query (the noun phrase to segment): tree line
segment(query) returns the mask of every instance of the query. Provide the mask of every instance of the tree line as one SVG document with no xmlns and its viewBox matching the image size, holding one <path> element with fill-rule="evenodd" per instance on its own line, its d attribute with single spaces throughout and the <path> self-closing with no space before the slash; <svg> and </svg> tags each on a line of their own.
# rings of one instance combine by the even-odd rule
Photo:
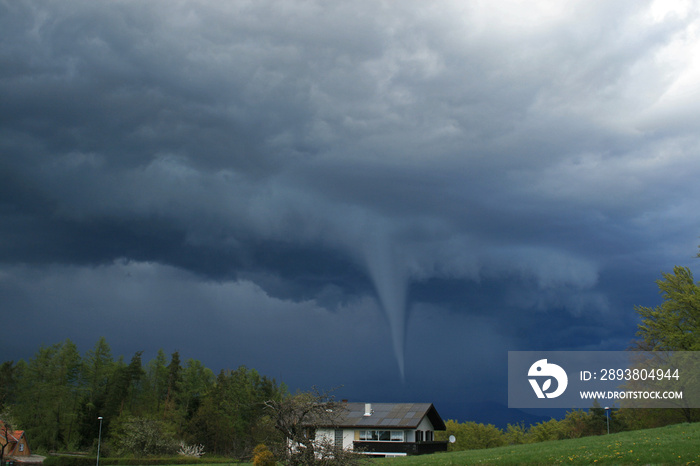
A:
<svg viewBox="0 0 700 466">
<path fill-rule="evenodd" d="M 101 450 L 104 456 L 124 454 L 169 454 L 185 446 L 194 446 L 210 454 L 234 457 L 250 457 L 255 446 L 260 443 L 274 444 L 283 441 L 264 407 L 266 402 L 283 399 L 287 394 L 287 386 L 244 366 L 234 370 L 222 370 L 217 376 L 196 359 L 181 361 L 179 352 L 172 353 L 169 359 L 161 349 L 153 360 L 143 363 L 141 351 L 135 353 L 128 362 L 122 357 L 114 359 L 106 339 L 101 337 L 92 349 L 82 355 L 70 339 L 50 346 L 42 346 L 29 361 L 7 361 L 0 365 L 0 418 L 26 431 L 33 451 L 78 451 L 96 448 L 100 426 L 102 430 Z"/>
<path fill-rule="evenodd" d="M 472 422 L 461 423 L 451 420 L 446 421 L 446 431 L 436 433 L 436 439 L 445 440 L 452 436 L 456 439 L 454 443 L 449 445 L 449 450 L 454 451 L 489 448 L 510 445 L 524 444 L 604 434 L 607 430 L 608 422 L 605 410 L 596 403 L 589 411 L 577 410 L 569 411 L 562 420 L 552 419 L 526 427 L 523 423 L 508 424 L 506 429 L 501 429 L 491 424 L 484 424 Z M 611 432 L 618 432 L 626 429 L 618 418 L 611 424 Z"/>
<path fill-rule="evenodd" d="M 461 423 L 453 420 L 446 421 L 446 432 L 436 432 L 436 440 L 447 440 L 451 435 L 455 437 L 455 443 L 447 445 L 450 451 L 456 451 L 497 447 L 594 436 L 610 433 L 651 428 L 680 423 L 687 421 L 684 411 L 678 408 L 656 409 L 610 409 L 608 413 L 595 401 L 588 410 L 579 409 L 568 411 L 563 419 L 552 419 L 527 426 L 522 423 L 508 424 L 505 430 L 490 424 L 483 424 L 469 421 Z M 696 420 L 700 420 L 698 410 L 695 411 Z"/>
</svg>

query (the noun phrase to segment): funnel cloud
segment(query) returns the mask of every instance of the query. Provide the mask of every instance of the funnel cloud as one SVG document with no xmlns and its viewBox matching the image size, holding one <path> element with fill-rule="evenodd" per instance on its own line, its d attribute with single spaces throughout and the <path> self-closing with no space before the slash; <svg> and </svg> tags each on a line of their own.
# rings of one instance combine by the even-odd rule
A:
<svg viewBox="0 0 700 466">
<path fill-rule="evenodd" d="M 407 297 L 408 279 L 405 266 L 400 262 L 401 258 L 394 244 L 385 236 L 369 238 L 364 252 L 367 264 L 367 268 L 386 316 L 390 331 L 393 351 L 396 358 L 401 379 L 405 380 L 405 351 L 408 314 L 406 299 Z"/>
</svg>

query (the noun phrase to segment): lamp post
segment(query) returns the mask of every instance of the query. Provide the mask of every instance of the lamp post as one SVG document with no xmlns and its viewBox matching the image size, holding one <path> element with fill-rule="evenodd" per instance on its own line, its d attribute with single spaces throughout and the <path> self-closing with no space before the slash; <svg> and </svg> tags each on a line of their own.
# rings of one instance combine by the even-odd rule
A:
<svg viewBox="0 0 700 466">
<path fill-rule="evenodd" d="M 607 434 L 611 433 L 610 432 L 609 425 L 610 420 L 609 417 L 610 407 L 605 407 L 606 415 L 607 430 Z"/>
<path fill-rule="evenodd" d="M 97 455 L 96 466 L 99 466 L 99 460 L 101 441 L 101 434 L 103 417 L 99 416 L 101 417 L 98 417 L 99 423 L 99 427 L 98 446 Z"/>
</svg>

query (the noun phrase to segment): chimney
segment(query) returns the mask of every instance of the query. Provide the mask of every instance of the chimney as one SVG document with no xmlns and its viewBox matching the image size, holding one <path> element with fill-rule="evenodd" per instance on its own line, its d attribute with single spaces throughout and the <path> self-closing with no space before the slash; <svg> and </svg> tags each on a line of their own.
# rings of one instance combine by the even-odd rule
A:
<svg viewBox="0 0 700 466">
<path fill-rule="evenodd" d="M 371 403 L 365 403 L 365 411 L 364 416 L 371 416 L 372 412 L 372 407 Z"/>
</svg>

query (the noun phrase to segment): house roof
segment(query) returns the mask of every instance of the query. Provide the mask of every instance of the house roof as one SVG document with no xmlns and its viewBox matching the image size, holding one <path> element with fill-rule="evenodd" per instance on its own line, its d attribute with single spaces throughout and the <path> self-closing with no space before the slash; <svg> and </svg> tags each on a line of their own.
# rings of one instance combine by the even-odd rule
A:
<svg viewBox="0 0 700 466">
<path fill-rule="evenodd" d="M 370 416 L 365 416 L 366 403 L 345 402 L 341 404 L 345 409 L 334 422 L 334 427 L 371 428 L 380 428 L 387 429 L 391 428 L 412 429 L 417 428 L 422 420 L 427 416 L 435 430 L 446 430 L 445 424 L 432 403 L 371 403 L 371 412 Z"/>
</svg>

